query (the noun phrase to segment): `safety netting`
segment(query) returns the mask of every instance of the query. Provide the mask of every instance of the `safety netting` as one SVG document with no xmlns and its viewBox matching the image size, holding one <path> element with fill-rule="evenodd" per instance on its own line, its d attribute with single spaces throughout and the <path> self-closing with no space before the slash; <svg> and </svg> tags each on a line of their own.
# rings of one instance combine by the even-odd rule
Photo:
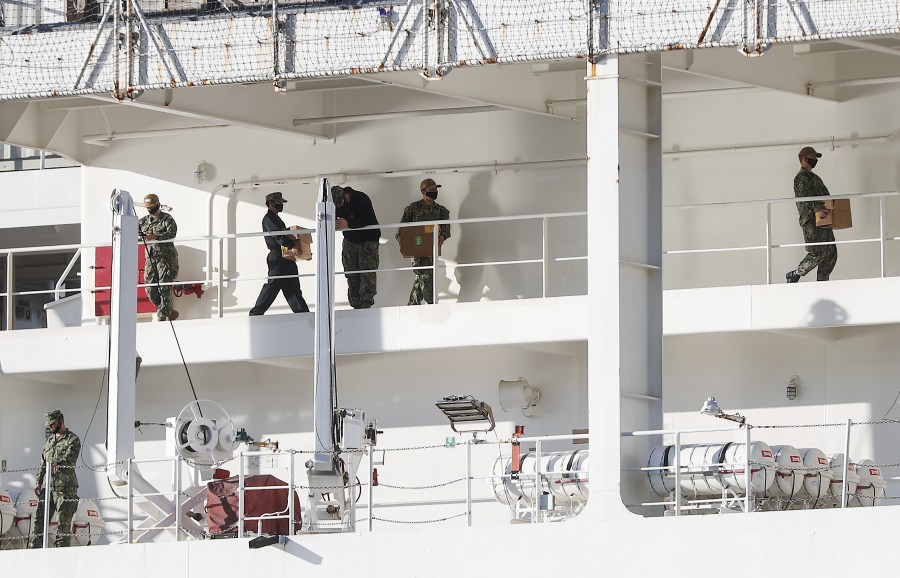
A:
<svg viewBox="0 0 900 578">
<path fill-rule="evenodd" d="M 602 57 L 607 54 L 728 46 L 737 46 L 749 55 L 762 54 L 772 43 L 900 33 L 900 0 L 320 0 L 3 0 L 0 4 L 0 100 L 108 92 L 126 99 L 140 90 L 206 84 L 260 82 L 414 69 L 426 77 L 437 77 L 454 67 L 510 62 Z"/>
</svg>

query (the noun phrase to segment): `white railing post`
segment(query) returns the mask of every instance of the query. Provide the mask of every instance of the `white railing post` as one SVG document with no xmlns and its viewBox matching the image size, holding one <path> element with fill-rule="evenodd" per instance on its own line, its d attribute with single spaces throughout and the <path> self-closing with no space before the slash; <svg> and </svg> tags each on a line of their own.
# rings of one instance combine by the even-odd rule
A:
<svg viewBox="0 0 900 578">
<path fill-rule="evenodd" d="M 52 475 L 53 463 L 46 462 L 45 474 L 42 487 L 44 503 L 43 518 L 43 523 L 42 546 L 46 550 L 49 546 L 49 533 L 52 486 Z M 60 504 L 57 509 L 62 505 Z"/>
<path fill-rule="evenodd" d="M 218 238 L 218 256 L 217 279 L 217 303 L 218 317 L 223 318 L 223 300 L 224 290 L 223 286 L 224 272 L 224 238 Z"/>
<path fill-rule="evenodd" d="M 848 508 L 849 476 L 849 469 L 850 461 L 849 456 L 851 433 L 852 423 L 852 419 L 848 419 L 846 424 L 845 435 L 843 473 L 841 501 L 841 508 Z"/>
<path fill-rule="evenodd" d="M 682 487 L 681 486 L 681 432 L 675 432 L 675 456 L 674 460 L 675 476 L 675 516 L 681 516 Z"/>
<path fill-rule="evenodd" d="M 14 288 L 15 284 L 14 263 L 14 256 L 12 252 L 7 252 L 6 298 L 5 318 L 6 320 L 6 330 L 14 330 L 14 315 L 15 305 Z"/>
<path fill-rule="evenodd" d="M 134 499 L 132 479 L 132 468 L 133 458 L 129 458 L 127 465 L 127 517 L 126 540 L 128 544 L 133 543 L 133 533 L 134 511 L 133 505 Z"/>
<path fill-rule="evenodd" d="M 541 497 L 542 483 L 541 475 L 542 447 L 542 442 L 539 438 L 536 442 L 535 451 L 535 520 L 538 524 L 542 522 L 542 514 L 540 501 Z"/>
<path fill-rule="evenodd" d="M 368 528 L 370 532 L 373 530 L 373 514 L 374 474 L 373 453 L 373 449 L 372 445 L 368 445 L 369 472 L 368 489 L 368 504 L 367 508 L 368 512 Z"/>
<path fill-rule="evenodd" d="M 175 473 L 174 471 L 175 490 L 174 494 L 175 506 L 175 537 L 176 541 L 181 541 L 181 521 L 182 511 L 181 490 L 182 480 L 181 455 L 176 455 L 174 461 Z"/>
<path fill-rule="evenodd" d="M 542 219 L 542 297 L 546 299 L 548 292 L 548 275 L 549 253 L 548 219 L 545 215 Z"/>
<path fill-rule="evenodd" d="M 745 474 L 746 492 L 745 501 L 747 514 L 751 513 L 752 491 L 752 476 L 751 453 L 751 427 L 749 424 L 745 426 Z"/>
<path fill-rule="evenodd" d="M 884 210 L 884 196 L 879 196 L 879 225 L 880 237 L 879 241 L 880 247 L 880 273 L 882 279 L 885 275 L 885 233 Z"/>
<path fill-rule="evenodd" d="M 439 252 L 439 237 L 440 225 L 433 225 L 433 252 L 432 275 L 432 304 L 438 304 L 438 290 L 437 267 Z"/>
<path fill-rule="evenodd" d="M 471 439 L 466 442 L 466 464 L 467 468 L 466 479 L 466 498 L 467 520 L 467 526 L 472 527 L 472 487 L 471 489 L 472 472 Z"/>
<path fill-rule="evenodd" d="M 772 267 L 771 263 L 772 253 L 772 204 L 768 201 L 766 204 L 766 223 L 765 230 L 766 252 L 766 283 L 767 285 L 772 283 Z"/>
<path fill-rule="evenodd" d="M 245 482 L 244 465 L 244 452 L 241 452 L 239 456 L 239 476 L 238 499 L 238 521 L 237 538 L 244 538 L 244 523 L 245 501 L 245 490 L 244 486 Z"/>
<path fill-rule="evenodd" d="M 289 507 L 288 506 L 289 514 L 289 528 L 288 535 L 295 535 L 295 522 L 294 524 L 295 516 L 294 496 L 295 476 L 295 458 L 296 452 L 292 449 L 290 453 L 289 472 L 289 489 L 288 493 Z"/>
</svg>

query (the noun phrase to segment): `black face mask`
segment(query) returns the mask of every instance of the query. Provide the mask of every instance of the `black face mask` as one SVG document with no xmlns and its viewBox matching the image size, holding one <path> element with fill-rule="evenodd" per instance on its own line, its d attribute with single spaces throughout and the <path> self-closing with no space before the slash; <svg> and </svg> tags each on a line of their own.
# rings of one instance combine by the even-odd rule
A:
<svg viewBox="0 0 900 578">
<path fill-rule="evenodd" d="M 273 203 L 273 206 L 277 213 L 278 212 L 282 212 L 284 207 L 284 204 L 282 203 Z"/>
<path fill-rule="evenodd" d="M 151 207 L 147 208 L 148 212 L 152 215 L 152 214 L 156 214 L 160 209 L 160 205 L 158 204 Z"/>
<path fill-rule="evenodd" d="M 813 168 L 817 165 L 818 159 L 819 158 L 808 158 L 806 160 L 810 167 Z"/>
<path fill-rule="evenodd" d="M 51 425 L 50 429 L 51 433 L 55 434 L 59 433 L 59 432 L 61 428 L 61 424 L 58 420 Z"/>
<path fill-rule="evenodd" d="M 438 191 L 422 191 L 425 195 L 433 200 L 435 200 L 438 196 Z"/>
</svg>

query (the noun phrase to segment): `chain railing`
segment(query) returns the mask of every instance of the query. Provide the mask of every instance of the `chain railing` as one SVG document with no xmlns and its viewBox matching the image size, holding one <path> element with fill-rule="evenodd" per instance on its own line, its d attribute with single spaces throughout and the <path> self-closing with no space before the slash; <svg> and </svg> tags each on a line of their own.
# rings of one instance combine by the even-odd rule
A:
<svg viewBox="0 0 900 578">
<path fill-rule="evenodd" d="M 125 501 L 125 517 L 116 520 L 124 524 L 124 529 L 89 528 L 89 537 L 119 536 L 126 543 L 154 540 L 162 532 L 178 540 L 227 536 L 246 537 L 245 525 L 256 522 L 256 534 L 262 534 L 264 521 L 287 520 L 289 536 L 308 529 L 307 523 L 300 529 L 301 512 L 310 517 L 305 504 L 297 511 L 298 494 L 305 495 L 315 491 L 330 492 L 351 490 L 350 517 L 354 526 L 366 521 L 369 531 L 374 531 L 374 522 L 396 525 L 422 525 L 439 523 L 465 517 L 467 526 L 473 526 L 473 504 L 478 503 L 493 503 L 506 510 L 496 499 L 475 496 L 473 481 L 504 482 L 514 476 L 533 480 L 530 522 L 544 522 L 540 497 L 549 484 L 575 480 L 586 485 L 589 472 L 572 467 L 564 471 L 543 471 L 541 465 L 546 455 L 543 444 L 571 442 L 584 434 L 573 435 L 537 436 L 490 440 L 472 438 L 464 443 L 390 448 L 373 447 L 345 452 L 363 454 L 368 462 L 366 478 L 338 486 L 312 486 L 298 480 L 298 471 L 314 450 L 295 450 L 291 449 L 243 451 L 219 464 L 236 463 L 238 468 L 236 488 L 233 493 L 217 496 L 221 500 L 237 498 L 237 510 L 231 526 L 214 530 L 200 526 L 184 526 L 185 517 L 197 519 L 195 509 L 207 492 L 207 483 L 198 479 L 196 470 L 192 475 L 185 475 L 187 460 L 179 456 L 133 459 L 113 464 L 66 466 L 76 470 L 88 470 L 101 475 L 113 465 L 125 464 L 127 480 L 145 479 L 138 466 L 163 467 L 154 471 L 154 478 L 164 477 L 172 485 L 170 489 L 147 491 L 150 486 L 142 482 L 124 483 L 124 495 L 70 499 L 79 502 Z M 416 481 L 414 476 L 424 470 L 415 467 L 401 474 L 407 483 L 386 483 L 375 475 L 376 453 L 442 452 L 463 450 L 466 455 L 464 476 L 447 471 L 449 479 L 428 483 Z M 510 448 L 514 444 L 533 443 L 534 471 L 516 473 L 491 473 L 476 476 L 473 463 L 473 449 L 496 445 L 503 459 L 502 447 Z M 286 502 L 265 513 L 247 514 L 247 494 L 269 490 L 284 491 Z M 443 488 L 449 490 L 441 499 L 410 499 L 399 502 L 380 502 L 376 500 L 379 487 L 411 494 Z M 282 485 L 248 486 L 247 479 L 252 471 L 274 473 L 285 472 L 286 478 Z M 41 538 L 44 549 L 50 545 L 51 525 L 51 507 L 43 509 L 43 532 Z M 381 511 L 399 507 L 423 513 L 404 520 L 382 515 Z M 137 500 L 153 502 L 159 513 L 155 515 L 136 516 L 135 505 Z M 15 541 L 22 541 L 27 547 L 35 537 L 30 535 L 0 538 L 0 550 Z M 357 517 L 357 502 L 364 488 L 367 492 L 364 518 Z M 55 474 L 50 464 L 43 480 L 48 492 Z M 38 468 L 7 469 L 6 474 L 36 472 Z M 461 506 L 462 510 L 435 516 L 443 508 Z M 453 488 L 463 482 L 464 495 L 456 494 Z M 76 536 L 74 530 L 61 534 L 58 530 L 56 536 Z M 106 525 L 112 519 L 101 517 Z M 579 509 L 565 517 L 578 514 Z"/>
<path fill-rule="evenodd" d="M 846 508 L 854 506 L 849 500 L 856 497 L 860 506 L 863 499 L 875 506 L 882 500 L 899 500 L 900 496 L 878 495 L 874 488 L 871 495 L 858 492 L 850 488 L 852 473 L 860 467 L 874 468 L 886 485 L 888 479 L 882 475 L 883 470 L 900 467 L 900 462 L 879 464 L 853 461 L 850 457 L 852 427 L 883 425 L 899 425 L 900 421 L 889 419 L 869 421 L 855 421 L 848 419 L 844 422 L 812 424 L 771 424 L 694 428 L 622 432 L 622 438 L 661 438 L 669 435 L 674 441 L 670 444 L 663 440 L 663 447 L 671 447 L 672 462 L 653 466 L 650 455 L 646 466 L 623 467 L 622 472 L 641 472 L 644 484 L 651 485 L 650 478 L 653 474 L 669 478 L 673 488 L 667 500 L 642 502 L 631 506 L 660 507 L 676 516 L 683 515 L 685 508 L 699 507 L 726 508 L 738 501 L 745 514 L 762 510 L 761 505 L 770 500 L 783 498 L 769 493 L 769 487 L 765 485 L 762 491 L 754 491 L 753 476 L 766 468 L 775 470 L 777 475 L 785 467 L 777 463 L 771 454 L 772 462 L 765 463 L 757 461 L 752 457 L 754 440 L 753 430 L 778 430 L 820 428 L 843 428 L 844 436 L 839 463 L 828 462 L 817 467 L 804 464 L 790 466 L 790 476 L 799 473 L 807 477 L 823 472 L 835 472 L 838 467 L 841 473 L 840 488 L 836 493 L 829 478 L 829 487 L 824 496 L 813 499 L 794 496 L 787 500 L 789 505 L 806 501 L 814 503 L 800 506 L 813 508 L 830 507 Z M 731 444 L 719 441 L 700 445 L 721 446 L 715 455 L 720 462 L 682 464 L 683 436 L 701 434 L 704 439 L 721 432 L 733 434 L 735 439 L 742 438 L 744 458 L 739 464 L 725 461 L 725 448 Z M 722 496 L 706 494 L 688 496 L 684 485 L 685 479 L 701 475 L 709 477 L 743 474 L 744 488 L 735 488 L 722 481 Z"/>
</svg>

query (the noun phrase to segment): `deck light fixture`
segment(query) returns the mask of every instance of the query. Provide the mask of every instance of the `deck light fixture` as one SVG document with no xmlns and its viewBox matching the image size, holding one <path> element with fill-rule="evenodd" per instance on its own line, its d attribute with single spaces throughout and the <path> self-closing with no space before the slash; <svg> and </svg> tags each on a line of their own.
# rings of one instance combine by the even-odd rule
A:
<svg viewBox="0 0 900 578">
<path fill-rule="evenodd" d="M 795 400 L 798 395 L 798 389 L 801 381 L 798 375 L 793 375 L 790 379 L 788 384 L 786 388 L 786 396 L 788 400 Z"/>
<path fill-rule="evenodd" d="M 454 432 L 461 433 L 474 433 L 491 431 L 496 427 L 491 406 L 474 398 L 470 395 L 462 396 L 451 395 L 443 398 L 435 404 L 448 419 Z M 458 423 L 473 427 L 462 430 L 457 429 Z"/>
<path fill-rule="evenodd" d="M 702 406 L 700 412 L 701 414 L 736 422 L 742 426 L 745 424 L 746 418 L 737 413 L 733 414 L 729 414 L 722 411 L 714 397 L 709 397 Z"/>
</svg>

